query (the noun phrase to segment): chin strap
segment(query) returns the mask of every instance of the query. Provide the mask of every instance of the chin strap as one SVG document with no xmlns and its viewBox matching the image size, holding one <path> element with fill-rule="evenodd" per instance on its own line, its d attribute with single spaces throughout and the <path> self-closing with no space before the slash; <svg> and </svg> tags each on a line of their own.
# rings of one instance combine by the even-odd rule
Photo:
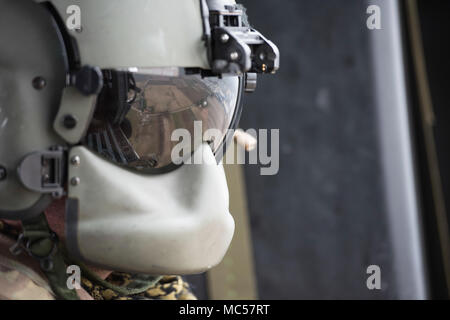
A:
<svg viewBox="0 0 450 320">
<path fill-rule="evenodd" d="M 22 221 L 23 229 L 23 233 L 20 234 L 16 244 L 10 248 L 11 254 L 18 255 L 23 251 L 27 252 L 30 256 L 38 260 L 43 271 L 47 277 L 50 285 L 57 299 L 72 300 L 80 300 L 76 291 L 67 287 L 67 280 L 66 265 L 64 261 L 63 251 L 56 235 L 49 227 L 45 216 L 43 213 L 38 216 L 28 220 Z"/>
</svg>

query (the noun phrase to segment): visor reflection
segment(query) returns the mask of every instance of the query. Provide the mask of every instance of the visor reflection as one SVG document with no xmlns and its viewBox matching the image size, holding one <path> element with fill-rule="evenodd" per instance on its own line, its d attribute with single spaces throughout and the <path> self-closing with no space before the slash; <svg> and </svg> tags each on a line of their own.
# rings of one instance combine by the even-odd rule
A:
<svg viewBox="0 0 450 320">
<path fill-rule="evenodd" d="M 214 152 L 219 148 L 230 126 L 237 108 L 240 82 L 239 77 L 225 77 L 221 79 L 212 77 L 202 78 L 198 75 L 188 75 L 177 77 L 115 71 L 105 71 L 106 84 L 102 92 L 99 96 L 95 115 L 85 140 L 87 146 L 101 155 L 119 164 L 138 169 L 153 168 L 162 168 L 171 164 L 171 157 L 172 149 L 179 141 L 171 141 L 172 132 L 177 129 L 186 129 L 194 137 L 194 121 L 201 121 L 203 133 L 209 129 L 216 129 L 222 132 L 222 137 L 211 142 L 211 146 Z M 194 151 L 197 145 L 192 145 Z"/>
</svg>

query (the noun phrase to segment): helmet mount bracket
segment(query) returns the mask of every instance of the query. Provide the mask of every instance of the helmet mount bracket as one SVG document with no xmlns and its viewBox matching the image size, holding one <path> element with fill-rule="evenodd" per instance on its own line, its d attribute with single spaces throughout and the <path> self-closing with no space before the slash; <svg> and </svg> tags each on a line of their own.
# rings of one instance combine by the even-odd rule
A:
<svg viewBox="0 0 450 320">
<path fill-rule="evenodd" d="M 60 198 L 65 194 L 64 190 L 65 162 L 66 157 L 64 148 L 60 146 L 50 148 L 50 150 L 33 152 L 24 157 L 17 169 L 18 176 L 23 185 L 30 190 L 44 194 L 50 194 L 55 198 Z"/>
<path fill-rule="evenodd" d="M 254 73 L 275 73 L 279 67 L 279 51 L 276 45 L 267 39 L 259 32 L 251 27 L 248 23 L 245 9 L 242 5 L 232 4 L 227 4 L 223 1 L 211 0 L 202 0 L 201 6 L 204 23 L 204 35 L 203 37 L 208 48 L 208 54 L 213 74 L 220 74 L 229 73 L 233 74 Z"/>
</svg>

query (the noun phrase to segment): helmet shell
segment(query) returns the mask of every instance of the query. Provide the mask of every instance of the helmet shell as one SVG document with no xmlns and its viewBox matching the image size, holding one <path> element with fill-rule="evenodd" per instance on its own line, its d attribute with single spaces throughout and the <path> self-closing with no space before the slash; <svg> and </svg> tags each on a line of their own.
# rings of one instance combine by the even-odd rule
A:
<svg viewBox="0 0 450 320">
<path fill-rule="evenodd" d="M 50 13 L 40 5 L 28 0 L 0 0 L 0 37 L 2 44 L 0 51 L 0 165 L 6 169 L 6 178 L 0 181 L 0 218 L 15 219 L 22 219 L 40 213 L 47 205 L 51 201 L 50 196 L 28 190 L 20 182 L 17 172 L 17 168 L 24 156 L 35 151 L 45 150 L 54 145 L 64 144 L 52 128 L 54 118 L 59 107 L 62 91 L 65 85 L 66 66 L 65 49 L 58 30 Z"/>
</svg>

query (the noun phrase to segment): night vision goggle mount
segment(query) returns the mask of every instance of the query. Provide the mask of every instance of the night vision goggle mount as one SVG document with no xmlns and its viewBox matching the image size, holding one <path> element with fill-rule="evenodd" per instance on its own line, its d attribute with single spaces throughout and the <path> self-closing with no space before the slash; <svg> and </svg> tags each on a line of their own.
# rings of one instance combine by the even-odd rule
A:
<svg viewBox="0 0 450 320">
<path fill-rule="evenodd" d="M 216 75 L 227 74 L 246 74 L 246 91 L 251 92 L 255 90 L 256 86 L 257 73 L 275 73 L 279 67 L 279 51 L 276 45 L 267 39 L 258 31 L 250 27 L 244 7 L 238 4 L 224 4 L 223 1 L 211 0 L 202 1 L 202 10 L 204 22 L 204 39 L 208 48 L 208 56 L 210 63 L 212 73 Z"/>
<path fill-rule="evenodd" d="M 203 39 L 207 48 L 210 70 L 200 70 L 203 76 L 220 76 L 224 74 L 245 75 L 245 92 L 252 92 L 256 90 L 257 74 L 274 73 L 279 69 L 280 54 L 276 45 L 250 26 L 244 6 L 237 4 L 228 4 L 223 0 L 201 0 L 201 7 L 203 22 Z M 72 74 L 69 83 L 85 95 L 98 94 L 103 85 L 103 78 L 100 70 L 96 67 L 86 66 L 82 67 L 78 66 L 72 68 Z M 73 46 L 73 39 L 69 40 L 77 53 L 76 43 Z M 199 72 L 194 69 L 189 72 Z M 79 58 L 76 52 L 75 56 Z"/>
</svg>

